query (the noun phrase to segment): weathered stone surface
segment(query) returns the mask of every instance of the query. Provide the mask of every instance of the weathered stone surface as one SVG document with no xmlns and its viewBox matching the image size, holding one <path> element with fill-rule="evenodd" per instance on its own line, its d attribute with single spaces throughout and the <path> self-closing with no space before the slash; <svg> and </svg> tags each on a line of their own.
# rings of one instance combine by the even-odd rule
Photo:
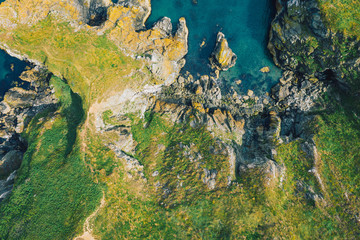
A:
<svg viewBox="0 0 360 240">
<path fill-rule="evenodd" d="M 225 37 L 224 33 L 219 32 L 217 36 L 216 45 L 210 59 L 211 66 L 216 69 L 219 70 L 225 71 L 232 67 L 236 64 L 237 57 L 235 53 L 230 49 L 228 42 Z"/>
<path fill-rule="evenodd" d="M 202 179 L 203 183 L 207 185 L 207 187 L 211 190 L 215 189 L 216 185 L 217 170 L 216 169 L 212 170 L 207 170 L 209 169 L 204 168 L 204 175 Z"/>
<path fill-rule="evenodd" d="M 0 161 L 0 176 L 2 176 L 2 177 L 10 175 L 13 171 L 18 169 L 20 166 L 22 161 L 23 155 L 23 153 L 19 151 L 15 150 L 8 152 Z"/>
<path fill-rule="evenodd" d="M 4 101 L 9 105 L 14 108 L 24 108 L 29 107 L 32 105 L 34 101 L 37 93 L 31 90 L 26 90 L 18 87 L 14 87 L 7 92 L 6 93 L 4 97 Z"/>
<path fill-rule="evenodd" d="M 352 81 L 353 77 L 352 72 L 360 72 L 360 67 L 355 64 L 360 52 L 360 42 L 356 37 L 346 36 L 341 32 L 331 31 L 323 22 L 317 0 L 292 0 L 290 1 L 279 1 L 282 5 L 278 9 L 277 15 L 273 21 L 270 33 L 270 39 L 268 47 L 273 56 L 274 62 L 284 70 L 290 70 L 300 74 L 310 76 L 316 73 L 322 73 L 327 72 L 326 80 L 331 81 L 336 80 L 343 89 L 352 91 L 352 88 L 358 85 Z M 354 54 L 344 56 L 343 48 L 348 50 Z"/>
<path fill-rule="evenodd" d="M 293 72 L 286 71 L 281 79 L 279 84 L 275 85 L 271 90 L 271 97 L 277 101 L 277 105 L 283 108 L 287 108 L 298 109 L 301 111 L 309 111 L 316 104 L 316 100 L 320 97 L 322 93 L 328 91 L 325 83 L 321 81 L 314 81 L 314 78 L 302 77 L 300 78 L 295 76 Z"/>
<path fill-rule="evenodd" d="M 152 29 L 156 31 L 159 31 L 163 37 L 169 37 L 172 33 L 172 26 L 171 19 L 167 17 L 163 17 L 163 18 L 156 22 L 153 27 Z"/>
</svg>

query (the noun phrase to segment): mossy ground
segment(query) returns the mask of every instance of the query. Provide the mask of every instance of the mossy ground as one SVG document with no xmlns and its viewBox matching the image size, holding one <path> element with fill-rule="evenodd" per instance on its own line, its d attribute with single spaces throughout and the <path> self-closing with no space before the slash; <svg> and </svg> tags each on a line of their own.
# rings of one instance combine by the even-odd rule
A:
<svg viewBox="0 0 360 240">
<path fill-rule="evenodd" d="M 28 141 L 29 145 L 19 172 L 13 192 L 10 198 L 0 205 L 0 239 L 67 239 L 73 236 L 82 229 L 82 220 L 95 209 L 101 196 L 101 192 L 91 176 L 89 168 L 85 165 L 77 136 L 77 128 L 82 123 L 84 114 L 80 97 L 72 92 L 69 86 L 54 76 L 51 81 L 60 100 L 60 105 L 58 109 L 51 109 L 38 115 L 33 119 L 23 136 Z"/>
<path fill-rule="evenodd" d="M 356 36 L 360 39 L 360 13 L 359 2 L 352 0 L 318 0 L 321 9 L 327 22 L 331 28 L 335 31 L 341 31 L 350 36 Z"/>
<path fill-rule="evenodd" d="M 297 182 L 302 182 L 321 194 L 321 189 L 314 175 L 309 172 L 314 163 L 301 148 L 302 140 L 279 146 L 276 161 L 286 167 L 284 180 L 281 184 L 278 179 L 269 180 L 262 169 L 254 169 L 242 174 L 231 186 L 227 186 L 228 164 L 226 155 L 211 134 L 201 127 L 192 129 L 187 123 L 179 124 L 169 123 L 163 115 L 147 113 L 144 120 L 131 116 L 133 120 L 132 135 L 138 143 L 135 156 L 143 165 L 147 182 L 142 182 L 137 178 L 128 178 L 122 161 L 116 160 L 115 167 L 110 174 L 103 174 L 101 180 L 107 184 L 107 203 L 94 220 L 94 234 L 104 239 L 271 239 L 276 237 L 280 239 L 332 239 L 346 236 L 350 239 L 355 236 L 355 226 L 348 222 L 344 225 L 343 218 L 339 221 L 332 211 L 337 208 L 325 206 L 307 198 L 304 192 L 298 191 Z M 214 190 L 208 189 L 201 179 L 202 168 L 198 168 L 196 161 L 204 162 L 203 168 L 218 169 L 217 186 Z M 200 154 L 203 158 L 194 161 L 192 157 Z M 165 194 L 165 188 L 172 192 Z M 152 175 L 157 170 L 159 175 Z"/>
</svg>

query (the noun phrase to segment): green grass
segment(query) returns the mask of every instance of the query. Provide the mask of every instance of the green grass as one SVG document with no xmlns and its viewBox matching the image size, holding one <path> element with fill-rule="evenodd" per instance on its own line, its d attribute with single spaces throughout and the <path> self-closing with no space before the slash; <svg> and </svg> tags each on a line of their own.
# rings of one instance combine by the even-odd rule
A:
<svg viewBox="0 0 360 240">
<path fill-rule="evenodd" d="M 51 81 L 55 88 L 61 104 L 57 111 L 37 115 L 31 122 L 24 136 L 29 144 L 16 180 L 14 190 L 10 198 L 0 205 L 0 239 L 70 239 L 76 232 L 81 232 L 83 221 L 95 208 L 99 202 L 101 195 L 99 188 L 94 183 L 90 171 L 86 166 L 81 155 L 76 135 L 77 126 L 81 123 L 83 117 L 82 106 L 78 96 L 71 92 L 70 88 L 59 79 L 53 77 Z"/>
<path fill-rule="evenodd" d="M 209 192 L 206 186 L 201 179 L 204 173 L 203 168 L 210 170 L 216 169 L 218 171 L 217 182 L 217 189 L 226 186 L 227 178 L 229 174 L 229 164 L 226 158 L 226 151 L 224 146 L 216 141 L 206 129 L 205 127 L 192 127 L 188 124 L 179 124 L 171 125 L 163 119 L 157 114 L 152 114 L 147 116 L 148 127 L 144 128 L 144 122 L 141 121 L 133 126 L 132 130 L 134 138 L 138 143 L 136 157 L 144 164 L 146 171 L 146 175 L 151 178 L 151 174 L 156 170 L 160 173 L 158 178 L 152 180 L 159 181 L 172 191 L 163 204 L 173 205 L 186 204 L 191 201 L 201 198 L 203 192 Z M 180 177 L 183 188 L 178 187 Z M 189 160 L 189 156 L 194 159 L 193 161 Z"/>
<path fill-rule="evenodd" d="M 259 167 L 241 174 L 232 186 L 226 188 L 226 178 L 229 167 L 223 149 L 203 127 L 191 128 L 187 123 L 179 124 L 169 123 L 166 117 L 147 112 L 143 120 L 131 116 L 133 120 L 132 133 L 134 138 L 138 143 L 135 156 L 144 166 L 144 171 L 148 181 L 144 184 L 126 177 L 124 167 L 120 161 L 114 161 L 115 167 L 110 175 L 104 175 L 103 181 L 107 183 L 106 204 L 94 221 L 95 235 L 107 239 L 191 239 L 332 239 L 355 236 L 334 217 L 329 217 L 330 209 L 319 206 L 305 198 L 305 192 L 297 192 L 296 181 L 303 181 L 315 190 L 320 191 L 314 176 L 307 171 L 313 166 L 312 159 L 308 158 L 301 147 L 302 141 L 298 141 L 278 147 L 277 163 L 286 165 L 285 179 L 282 185 L 276 180 L 268 181 L 266 172 Z M 199 178 L 202 168 L 198 169 L 195 161 L 190 160 L 189 156 L 195 153 L 201 154 L 205 168 L 218 170 L 217 187 L 210 191 Z M 158 183 L 172 191 L 165 198 L 164 189 L 154 187 Z M 153 171 L 159 171 L 159 176 L 152 176 Z M 190 151 L 187 147 L 180 147 L 180 143 L 184 146 L 192 146 Z"/>
<path fill-rule="evenodd" d="M 318 0 L 320 7 L 328 25 L 330 26 L 333 31 L 340 31 L 345 33 L 345 35 L 360 37 L 360 11 L 359 2 L 354 0 Z"/>
<path fill-rule="evenodd" d="M 143 62 L 124 55 L 118 47 L 105 35 L 99 36 L 93 31 L 85 29 L 76 31 L 67 23 L 60 22 L 50 15 L 46 18 L 33 26 L 23 25 L 19 24 L 17 28 L 10 30 L 5 34 L 0 31 L 0 35 L 9 46 L 11 48 L 27 54 L 31 58 L 39 61 L 43 63 L 48 67 L 50 72 L 67 80 L 72 90 L 80 95 L 83 100 L 85 108 L 94 101 L 106 97 L 110 93 L 114 91 L 120 91 L 131 86 L 141 87 L 146 77 L 139 79 L 139 73 L 132 75 L 132 71 L 138 71 L 144 64 Z M 142 75 L 149 75 L 148 70 L 143 70 Z"/>
<path fill-rule="evenodd" d="M 330 201 L 332 206 L 330 210 L 332 215 L 337 216 L 343 221 L 343 228 L 353 234 L 359 234 L 358 226 L 354 218 L 354 214 L 359 214 L 360 205 L 358 199 L 360 195 L 360 179 L 359 175 L 360 165 L 360 121 L 359 117 L 360 109 L 360 103 L 355 97 L 341 93 L 342 97 L 340 102 L 328 98 L 328 107 L 329 111 L 321 115 L 314 124 L 314 128 L 318 131 L 315 136 L 315 140 L 321 159 L 321 163 L 319 167 L 320 173 L 323 178 L 324 184 L 327 190 L 326 198 Z"/>
</svg>

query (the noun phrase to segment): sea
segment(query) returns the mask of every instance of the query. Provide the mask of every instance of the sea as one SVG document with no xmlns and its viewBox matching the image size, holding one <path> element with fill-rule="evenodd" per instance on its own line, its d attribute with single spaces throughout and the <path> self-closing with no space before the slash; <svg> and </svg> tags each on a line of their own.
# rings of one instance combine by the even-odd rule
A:
<svg viewBox="0 0 360 240">
<path fill-rule="evenodd" d="M 281 70 L 274 65 L 267 47 L 269 28 L 272 20 L 275 14 L 274 4 L 274 0 L 151 0 L 152 12 L 146 23 L 147 28 L 151 28 L 154 23 L 165 16 L 172 18 L 174 32 L 175 31 L 179 17 L 185 17 L 189 31 L 189 51 L 186 57 L 186 64 L 183 70 L 184 73 L 188 71 L 195 76 L 198 75 L 210 74 L 209 57 L 215 46 L 216 36 L 219 31 L 223 32 L 228 40 L 230 47 L 238 57 L 236 65 L 231 69 L 220 74 L 220 82 L 226 91 L 232 88 L 241 93 L 245 93 L 249 88 L 259 94 L 266 94 L 281 76 Z M 5 52 L 0 50 L 0 101 L 3 97 L 5 92 L 12 87 L 24 84 L 18 77 L 28 64 L 10 56 Z M 259 71 L 263 67 L 270 67 L 270 73 L 263 73 Z"/>
<path fill-rule="evenodd" d="M 229 43 L 229 46 L 238 57 L 236 65 L 229 70 L 221 73 L 222 83 L 226 86 L 231 87 L 240 92 L 246 92 L 249 88 L 259 94 L 263 94 L 269 91 L 272 86 L 277 83 L 281 75 L 281 70 L 275 66 L 267 47 L 270 24 L 276 13 L 274 0 L 151 0 L 152 12 L 146 23 L 148 29 L 157 21 L 164 16 L 171 18 L 175 31 L 179 17 L 185 17 L 189 31 L 189 52 L 186 57 L 187 62 L 183 71 L 189 71 L 192 75 L 202 74 L 210 74 L 209 57 L 215 46 L 217 33 L 220 31 L 224 33 Z M 270 67 L 270 73 L 263 73 L 259 71 L 264 67 Z M 242 84 L 237 84 L 239 79 Z M 204 41 L 205 46 L 201 46 Z"/>
<path fill-rule="evenodd" d="M 16 58 L 12 57 L 2 50 L 0 50 L 0 101 L 2 100 L 6 91 L 13 87 L 17 86 L 21 87 L 26 88 L 28 87 L 28 83 L 21 80 L 19 77 L 24 70 L 29 66 L 29 63 L 25 62 L 26 61 L 21 61 Z"/>
</svg>

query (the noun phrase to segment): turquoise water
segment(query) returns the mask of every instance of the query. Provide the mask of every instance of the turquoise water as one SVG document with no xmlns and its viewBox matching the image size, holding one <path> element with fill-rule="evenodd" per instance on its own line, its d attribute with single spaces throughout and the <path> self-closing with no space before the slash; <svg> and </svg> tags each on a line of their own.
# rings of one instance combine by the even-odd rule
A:
<svg viewBox="0 0 360 240">
<path fill-rule="evenodd" d="M 147 27 L 151 27 L 161 17 L 166 16 L 171 18 L 175 29 L 177 21 L 181 16 L 186 18 L 189 31 L 189 52 L 186 57 L 187 63 L 183 70 L 193 73 L 208 74 L 210 71 L 208 64 L 208 59 L 215 45 L 216 34 L 220 31 L 225 34 L 231 48 L 236 53 L 238 57 L 236 65 L 228 71 L 221 73 L 225 87 L 233 86 L 236 89 L 243 92 L 250 88 L 258 93 L 263 93 L 267 91 L 277 82 L 281 75 L 281 71 L 273 63 L 269 53 L 266 47 L 268 40 L 268 33 L 271 21 L 274 16 L 275 12 L 273 0 L 198 0 L 198 4 L 193 4 L 191 0 L 152 0 L 152 12 L 147 22 Z M 270 67 L 271 71 L 267 74 L 262 73 L 258 70 L 265 66 Z M 237 80 L 242 80 L 242 84 L 238 85 L 234 83 Z M 205 40 L 205 47 L 200 47 L 201 43 Z"/>
<path fill-rule="evenodd" d="M 26 88 L 28 84 L 25 83 L 19 79 L 21 72 L 29 65 L 25 62 L 19 60 L 10 56 L 5 52 L 2 50 L 0 50 L 0 99 L 1 101 L 6 91 L 11 88 L 15 86 L 21 86 Z"/>
</svg>

